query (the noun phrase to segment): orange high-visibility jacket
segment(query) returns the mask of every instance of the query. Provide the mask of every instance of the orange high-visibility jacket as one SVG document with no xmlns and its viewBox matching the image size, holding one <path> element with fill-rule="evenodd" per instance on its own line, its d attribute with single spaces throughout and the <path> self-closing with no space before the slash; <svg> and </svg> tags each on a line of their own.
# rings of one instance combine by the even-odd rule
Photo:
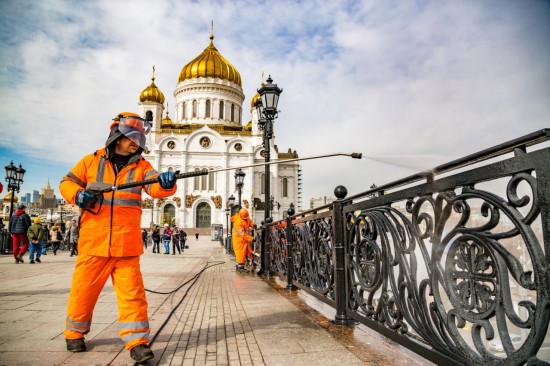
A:
<svg viewBox="0 0 550 366">
<path fill-rule="evenodd" d="M 240 264 L 244 264 L 247 254 L 252 254 L 248 244 L 254 239 L 250 234 L 250 231 L 254 225 L 253 221 L 249 218 L 242 218 L 238 213 L 232 216 L 230 220 L 233 224 L 232 237 L 232 242 L 236 260 Z"/>
<path fill-rule="evenodd" d="M 108 257 L 116 257 L 135 256 L 143 254 L 143 244 L 141 236 L 141 196 L 143 188 L 152 198 L 161 198 L 173 195 L 176 190 L 176 186 L 169 190 L 165 190 L 157 183 L 104 193 L 103 203 L 99 213 L 95 215 L 87 210 L 83 211 L 80 221 L 80 235 L 78 245 L 79 253 L 90 255 Z M 107 152 L 105 148 L 86 156 L 72 168 L 68 174 L 63 177 L 60 186 L 61 195 L 70 203 L 75 204 L 76 194 L 91 183 L 97 182 L 112 185 L 143 180 L 156 177 L 159 173 L 140 155 L 133 156 L 127 165 L 116 175 L 113 167 L 107 156 Z M 99 203 L 92 210 L 97 211 Z"/>
</svg>

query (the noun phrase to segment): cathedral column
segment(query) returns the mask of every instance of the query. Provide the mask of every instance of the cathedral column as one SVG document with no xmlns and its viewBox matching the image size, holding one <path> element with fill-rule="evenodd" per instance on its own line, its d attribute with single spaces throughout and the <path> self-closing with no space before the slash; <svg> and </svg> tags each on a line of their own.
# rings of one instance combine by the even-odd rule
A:
<svg viewBox="0 0 550 366">
<path fill-rule="evenodd" d="M 180 221 L 180 225 L 183 225 L 183 227 L 189 227 L 188 224 L 187 210 L 185 206 L 185 197 L 189 189 L 188 189 L 191 179 L 184 179 L 179 181 L 181 182 L 179 186 L 181 185 L 179 195 L 181 199 L 181 207 L 177 208 L 181 217 Z M 181 156 L 180 162 L 183 172 L 188 172 L 188 152 L 184 151 Z"/>
</svg>

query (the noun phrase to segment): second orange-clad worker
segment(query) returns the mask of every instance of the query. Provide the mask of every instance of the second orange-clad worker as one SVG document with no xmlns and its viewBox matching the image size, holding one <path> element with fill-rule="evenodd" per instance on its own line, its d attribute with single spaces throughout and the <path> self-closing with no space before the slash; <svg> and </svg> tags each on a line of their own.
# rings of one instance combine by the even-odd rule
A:
<svg viewBox="0 0 550 366">
<path fill-rule="evenodd" d="M 231 222 L 233 223 L 232 238 L 232 242 L 236 260 L 236 271 L 245 271 L 244 265 L 247 255 L 251 255 L 251 250 L 249 245 L 253 239 L 253 238 L 250 234 L 254 224 L 249 217 L 248 209 L 242 207 L 238 213 L 231 217 Z"/>
<path fill-rule="evenodd" d="M 81 208 L 79 246 L 68 304 L 65 333 L 67 351 L 82 352 L 87 349 L 83 338 L 90 330 L 93 311 L 99 295 L 110 276 L 117 297 L 119 334 L 132 358 L 139 363 L 152 359 L 154 355 L 148 344 L 150 331 L 147 310 L 148 306 L 140 266 L 140 256 L 143 252 L 140 223 L 142 211 L 141 199 L 143 190 L 153 198 L 161 198 L 173 195 L 176 190 L 176 180 L 174 172 L 164 172 L 160 174 L 141 156 L 150 124 L 135 113 L 123 112 L 114 118 L 105 147 L 81 159 L 61 181 L 60 190 L 65 199 Z M 102 199 L 86 190 L 92 184 L 96 187 L 103 185 L 107 187 L 119 184 L 156 178 L 158 183 L 104 193 Z"/>
</svg>

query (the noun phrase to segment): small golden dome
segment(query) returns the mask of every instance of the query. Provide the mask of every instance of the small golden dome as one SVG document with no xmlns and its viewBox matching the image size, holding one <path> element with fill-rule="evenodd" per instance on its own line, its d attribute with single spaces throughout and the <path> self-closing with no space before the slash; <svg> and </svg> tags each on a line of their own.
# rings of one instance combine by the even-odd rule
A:
<svg viewBox="0 0 550 366">
<path fill-rule="evenodd" d="M 257 94 L 252 98 L 251 103 L 251 107 L 254 108 L 255 108 L 255 104 L 257 100 L 261 97 L 259 93 L 255 93 Z"/>
<path fill-rule="evenodd" d="M 179 75 L 178 83 L 188 79 L 200 77 L 214 77 L 230 81 L 242 87 L 241 77 L 240 74 L 235 67 L 224 58 L 215 47 L 213 43 L 214 36 L 210 34 L 210 44 L 200 55 L 183 67 Z"/>
<path fill-rule="evenodd" d="M 162 119 L 161 124 L 162 125 L 172 125 L 173 123 L 173 122 L 169 116 L 169 112 L 167 111 L 166 110 L 166 114 L 164 118 Z"/>
<path fill-rule="evenodd" d="M 4 197 L 4 202 L 11 202 L 11 198 L 14 193 L 15 192 L 11 191 Z M 14 199 L 14 203 L 18 202 L 18 198 L 15 194 Z"/>
<path fill-rule="evenodd" d="M 163 94 L 154 83 L 155 78 L 154 73 L 155 69 L 153 65 L 153 75 L 151 80 L 152 80 L 151 84 L 145 89 L 142 91 L 139 97 L 140 102 L 156 102 L 154 103 L 164 104 L 165 98 Z"/>
</svg>

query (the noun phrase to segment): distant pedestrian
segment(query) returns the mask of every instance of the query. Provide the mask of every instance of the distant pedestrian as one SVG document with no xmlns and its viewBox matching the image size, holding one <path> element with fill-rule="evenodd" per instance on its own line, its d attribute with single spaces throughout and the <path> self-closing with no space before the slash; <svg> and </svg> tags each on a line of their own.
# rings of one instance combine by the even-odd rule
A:
<svg viewBox="0 0 550 366">
<path fill-rule="evenodd" d="M 66 233 L 66 241 L 68 241 L 71 249 L 70 257 L 79 255 L 78 254 L 78 247 L 79 231 L 79 227 L 76 219 L 71 220 L 71 225 L 69 228 Z"/>
<path fill-rule="evenodd" d="M 180 232 L 176 225 L 174 223 L 172 230 L 172 254 L 175 255 L 175 251 L 176 249 L 178 250 L 178 254 L 181 254 L 180 243 Z"/>
<path fill-rule="evenodd" d="M 30 241 L 29 258 L 30 263 L 32 264 L 36 263 L 34 259 L 36 254 L 36 262 L 41 263 L 42 248 L 45 236 L 44 229 L 42 226 L 40 217 L 36 217 L 33 223 L 28 230 L 27 235 Z"/>
<path fill-rule="evenodd" d="M 61 232 L 61 228 L 56 224 L 55 224 L 50 231 L 51 240 L 52 244 L 52 250 L 55 256 L 57 252 L 60 248 L 61 242 L 63 239 L 62 233 Z"/>
<path fill-rule="evenodd" d="M 142 229 L 142 239 L 145 251 L 147 248 L 147 244 L 148 234 L 146 230 L 144 229 Z"/>
<path fill-rule="evenodd" d="M 162 238 L 164 246 L 165 251 L 164 254 L 170 254 L 170 245 L 172 233 L 170 228 L 168 224 L 166 224 L 168 223 L 164 224 L 164 230 L 162 236 Z"/>
<path fill-rule="evenodd" d="M 47 247 L 48 249 L 51 245 L 50 234 L 50 229 L 48 225 L 45 225 L 44 227 L 43 225 L 44 239 L 42 243 L 42 255 L 47 255 Z"/>
<path fill-rule="evenodd" d="M 186 247 L 187 234 L 186 233 L 182 228 L 180 231 L 180 247 L 182 252 L 184 252 L 184 250 Z"/>
<path fill-rule="evenodd" d="M 199 238 L 199 234 L 197 231 L 195 235 L 196 239 L 197 241 Z"/>
<path fill-rule="evenodd" d="M 19 205 L 17 210 L 11 217 L 9 223 L 9 230 L 11 234 L 12 240 L 13 251 L 13 255 L 15 259 L 15 263 L 24 263 L 23 257 L 29 245 L 29 240 L 27 234 L 28 229 L 31 225 L 31 220 L 29 215 L 25 212 L 26 206 L 22 204 Z M 21 243 L 21 249 L 19 246 Z"/>
<path fill-rule="evenodd" d="M 155 225 L 155 226 L 152 231 L 151 237 L 152 237 L 153 244 L 153 248 L 152 252 L 155 253 L 159 254 L 160 252 L 160 239 L 161 241 L 160 233 L 160 229 L 158 225 Z"/>
</svg>

